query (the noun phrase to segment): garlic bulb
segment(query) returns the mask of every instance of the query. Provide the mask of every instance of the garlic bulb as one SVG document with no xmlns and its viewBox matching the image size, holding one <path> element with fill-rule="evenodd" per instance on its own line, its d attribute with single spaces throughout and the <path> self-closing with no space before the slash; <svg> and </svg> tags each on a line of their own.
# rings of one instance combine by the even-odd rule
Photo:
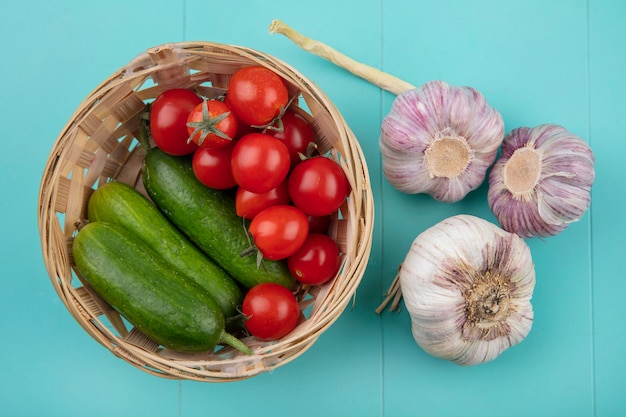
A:
<svg viewBox="0 0 626 417">
<path fill-rule="evenodd" d="M 451 86 L 441 81 L 433 81 L 425 84 L 420 88 L 407 91 L 396 98 L 388 115 L 383 119 L 379 143 L 382 154 L 383 171 L 388 181 L 397 189 L 406 193 L 427 193 L 437 200 L 447 202 L 459 201 L 483 182 L 488 168 L 495 160 L 498 149 L 504 137 L 504 124 L 500 114 L 488 105 L 483 95 L 473 88 Z"/>
<path fill-rule="evenodd" d="M 442 221 L 423 232 L 415 239 L 399 271 L 400 290 L 411 319 L 413 336 L 418 345 L 432 355 L 462 365 L 475 365 L 493 360 L 508 348 L 521 342 L 531 330 L 533 315 L 531 300 L 535 283 L 535 273 L 529 247 L 519 236 L 505 231 L 488 221 L 469 215 L 457 215 Z"/>
<path fill-rule="evenodd" d="M 282 34 L 304 50 L 319 56 L 396 95 L 390 112 L 383 121 L 379 142 L 383 160 L 383 172 L 390 184 L 404 193 L 426 193 L 438 200 L 446 202 L 459 201 L 483 182 L 488 168 L 494 161 L 504 136 L 504 125 L 501 115 L 488 105 L 483 95 L 471 87 L 453 87 L 441 81 L 432 81 L 418 88 L 403 80 L 354 60 L 323 43 L 304 36 L 277 18 L 270 25 L 269 32 Z"/>
<path fill-rule="evenodd" d="M 590 206 L 590 190 L 595 178 L 594 163 L 594 156 L 590 147 L 581 138 L 554 124 L 546 124 L 532 128 L 524 127 L 513 130 L 504 138 L 501 155 L 494 165 L 489 177 L 488 203 L 501 226 L 506 230 L 524 237 L 540 236 L 545 237 L 553 236 L 561 232 L 571 223 L 580 219 Z"/>
</svg>

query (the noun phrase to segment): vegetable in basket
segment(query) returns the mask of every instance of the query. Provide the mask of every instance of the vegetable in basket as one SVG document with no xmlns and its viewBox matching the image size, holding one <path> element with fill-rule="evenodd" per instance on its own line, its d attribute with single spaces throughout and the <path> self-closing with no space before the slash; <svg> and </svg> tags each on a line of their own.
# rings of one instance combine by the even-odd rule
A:
<svg viewBox="0 0 626 417">
<path fill-rule="evenodd" d="M 220 307 L 226 318 L 236 316 L 243 297 L 241 290 L 231 277 L 204 254 L 171 223 L 147 198 L 134 188 L 122 182 L 112 181 L 98 188 L 91 196 L 88 203 L 88 219 L 92 222 L 97 221 L 117 224 L 140 239 L 158 254 L 175 269 L 190 278 L 210 294 Z"/>
<path fill-rule="evenodd" d="M 255 286 L 246 293 L 241 309 L 245 319 L 245 327 L 251 334 L 260 339 L 265 340 L 274 340 L 279 339 L 285 336 L 294 329 L 297 324 L 301 314 L 298 302 L 293 293 L 284 287 L 277 284 L 269 283 L 263 283 Z"/>
<path fill-rule="evenodd" d="M 101 297 L 144 334 L 164 347 L 181 352 L 199 352 L 210 351 L 219 343 L 228 344 L 245 353 L 252 354 L 251 350 L 241 341 L 225 331 L 225 319 L 219 306 L 208 293 L 202 290 L 187 277 L 174 269 L 146 244 L 134 235 L 118 225 L 102 222 L 92 222 L 84 226 L 77 234 L 73 242 L 73 255 L 78 269 L 83 277 Z"/>
<path fill-rule="evenodd" d="M 231 161 L 232 174 L 238 185 L 249 191 L 256 193 L 265 193 L 275 188 L 284 181 L 290 170 L 290 157 L 288 148 L 283 142 L 267 134 L 261 133 L 251 133 L 242 137 L 234 146 Z"/>
<path fill-rule="evenodd" d="M 189 114 L 187 118 L 187 131 L 190 136 L 186 141 L 196 143 L 198 146 L 212 148 L 220 148 L 230 145 L 237 134 L 239 121 L 232 112 L 229 106 L 221 100 L 215 99 L 204 100 L 193 109 Z"/>
<path fill-rule="evenodd" d="M 349 303 L 363 275 L 371 247 L 373 216 L 373 200 L 365 158 L 352 132 L 331 100 L 305 76 L 279 59 L 250 48 L 206 42 L 183 42 L 156 46 L 143 53 L 104 82 L 85 100 L 61 133 L 50 154 L 39 196 L 40 231 L 44 258 L 51 281 L 59 297 L 77 322 L 96 340 L 122 360 L 150 374 L 161 377 L 212 382 L 236 381 L 274 370 L 292 360 L 312 346 Z M 118 315 L 112 312 L 91 289 L 68 250 L 68 240 L 75 236 L 76 219 L 83 219 L 94 186 L 112 180 L 133 184 L 142 192 L 142 183 L 137 183 L 146 146 L 136 144 L 137 123 L 146 122 L 144 107 L 168 88 L 189 88 L 206 98 L 223 92 L 235 71 L 250 65 L 262 65 L 272 70 L 284 80 L 291 94 L 304 102 L 302 108 L 295 103 L 289 108 L 313 123 L 314 135 L 320 139 L 319 151 L 340 162 L 355 191 L 342 207 L 339 222 L 330 216 L 310 217 L 310 230 L 326 232 L 341 244 L 343 266 L 332 284 L 322 289 L 300 287 L 297 294 L 300 309 L 311 308 L 312 313 L 307 319 L 307 325 L 298 327 L 291 337 L 281 338 L 280 343 L 251 340 L 255 355 L 249 356 L 230 348 L 194 355 L 184 355 L 164 349 L 138 329 L 129 333 Z M 245 220 L 237 216 L 235 229 L 244 231 Z M 234 188 L 236 184 L 228 186 L 225 177 L 219 187 Z M 231 237 L 228 233 L 215 232 L 220 237 Z M 190 156 L 173 158 L 190 162 Z M 141 295 L 150 294 L 150 288 L 144 288 Z M 227 246 L 229 238 L 217 243 Z M 233 198 L 233 188 L 225 193 Z M 104 135 L 93 135 L 94 128 Z M 243 132 L 255 130 L 244 126 Z M 89 232 L 85 227 L 80 233 Z"/>
<path fill-rule="evenodd" d="M 197 179 L 193 171 L 191 159 L 170 155 L 157 148 L 148 149 L 142 167 L 142 176 L 144 185 L 149 195 L 169 220 L 179 228 L 183 233 L 232 277 L 247 289 L 262 282 L 274 282 L 291 289 L 295 282 L 286 265 L 282 262 L 266 261 L 263 268 L 258 268 L 256 258 L 239 255 L 250 247 L 244 223 L 237 215 L 234 200 L 227 192 L 208 188 Z M 147 131 L 143 124 L 141 143 L 147 144 Z"/>
<path fill-rule="evenodd" d="M 307 217 L 300 209 L 291 205 L 274 205 L 263 210 L 252 219 L 249 225 L 248 231 L 254 243 L 254 247 L 262 254 L 263 258 L 276 261 L 286 259 L 292 255 L 302 246 L 308 235 L 309 231 Z"/>
<path fill-rule="evenodd" d="M 276 73 L 262 66 L 253 65 L 242 68 L 234 73 L 229 82 L 225 101 L 231 108 L 239 120 L 245 124 L 258 127 L 263 127 L 269 124 L 287 108 L 289 99 L 288 91 L 284 82 Z"/>
<path fill-rule="evenodd" d="M 165 91 L 158 96 L 151 105 L 150 131 L 151 129 L 153 139 L 156 145 L 165 152 L 172 155 L 185 155 L 193 153 L 199 146 L 194 142 L 189 140 L 189 135 L 187 127 L 187 119 L 189 114 L 197 105 L 202 103 L 202 98 L 192 91 L 187 89 L 179 88 L 174 88 Z"/>
<path fill-rule="evenodd" d="M 388 300 L 401 295 L 411 318 L 413 336 L 418 345 L 431 355 L 462 365 L 475 365 L 494 360 L 504 351 L 525 339 L 532 327 L 533 315 L 531 300 L 535 284 L 535 271 L 529 248 L 522 238 L 480 218 L 469 215 L 457 215 L 443 220 L 417 236 L 405 258 L 390 292 Z"/>
</svg>

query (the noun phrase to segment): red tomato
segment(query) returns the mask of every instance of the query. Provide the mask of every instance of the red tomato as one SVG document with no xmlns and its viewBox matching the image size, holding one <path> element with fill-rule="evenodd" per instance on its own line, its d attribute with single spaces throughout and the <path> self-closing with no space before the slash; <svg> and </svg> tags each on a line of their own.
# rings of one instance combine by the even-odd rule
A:
<svg viewBox="0 0 626 417">
<path fill-rule="evenodd" d="M 337 162 L 326 157 L 318 156 L 303 161 L 295 166 L 289 177 L 288 185 L 290 197 L 294 205 L 309 215 L 322 216 L 331 214 L 341 206 L 350 192 L 350 186 L 344 171 Z"/>
<path fill-rule="evenodd" d="M 151 107 L 150 116 L 150 127 L 153 139 L 157 147 L 169 154 L 180 156 L 190 154 L 196 150 L 197 146 L 194 142 L 188 143 L 189 136 L 186 125 L 188 116 L 195 106 L 203 101 L 202 98 L 192 91 L 184 89 L 171 89 L 163 92 L 156 98 Z"/>
<path fill-rule="evenodd" d="M 261 129 L 245 124 L 240 121 L 239 126 L 238 124 L 237 138 L 240 138 L 250 133 L 263 133 Z"/>
<path fill-rule="evenodd" d="M 267 129 L 267 133 L 274 137 L 283 141 L 289 150 L 291 161 L 292 167 L 301 161 L 300 154 L 307 156 L 307 152 L 310 144 L 315 142 L 315 136 L 313 128 L 304 117 L 292 111 L 286 111 L 280 119 L 279 126 L 282 124 L 282 130 Z"/>
<path fill-rule="evenodd" d="M 270 340 L 278 339 L 286 335 L 294 329 L 297 324 L 300 314 L 299 306 L 296 297 L 286 288 L 278 284 L 272 283 L 261 283 L 251 288 L 245 295 L 242 305 L 242 312 L 246 319 L 245 326 L 251 334 L 261 339 Z"/>
<path fill-rule="evenodd" d="M 266 208 L 255 216 L 250 223 L 249 227 L 249 231 L 256 247 L 266 259 L 273 260 L 281 260 L 287 258 L 297 251 L 304 242 L 308 234 L 308 224 L 306 216 L 303 212 L 295 207 L 287 205 L 277 205 Z"/>
<path fill-rule="evenodd" d="M 231 159 L 234 145 L 232 144 L 227 146 L 218 148 L 213 148 L 201 147 L 197 149 L 192 158 L 192 165 L 193 171 L 197 179 L 206 186 L 214 189 L 218 189 L 222 190 L 232 188 L 237 185 L 232 173 L 231 166 Z"/>
<path fill-rule="evenodd" d="M 239 120 L 249 125 L 258 126 L 266 125 L 279 115 L 281 111 L 288 104 L 288 91 L 281 77 L 267 68 L 259 66 L 248 66 L 239 70 L 232 75 L 227 89 L 226 100 Z"/>
<path fill-rule="evenodd" d="M 206 100 L 196 106 L 189 114 L 187 120 L 187 130 L 190 140 L 203 147 L 221 147 L 230 144 L 237 134 L 238 126 L 238 120 L 232 112 L 227 104 L 219 100 Z"/>
<path fill-rule="evenodd" d="M 327 231 L 331 221 L 331 215 L 321 216 L 315 216 L 307 215 L 307 219 L 309 224 L 309 233 L 324 233 Z"/>
<path fill-rule="evenodd" d="M 252 219 L 260 212 L 266 208 L 276 205 L 287 205 L 290 201 L 288 191 L 287 182 L 285 179 L 279 186 L 264 193 L 254 193 L 241 187 L 238 188 L 236 193 L 235 200 L 236 211 L 239 216 L 248 219 Z"/>
<path fill-rule="evenodd" d="M 290 168 L 289 154 L 286 146 L 280 141 L 266 134 L 260 133 L 251 133 L 241 138 L 235 145 L 233 152 L 231 165 L 234 177 L 238 184 L 245 189 L 257 193 L 263 193 L 277 187 L 286 178 Z"/>
<path fill-rule="evenodd" d="M 320 285 L 335 277 L 340 267 L 341 262 L 339 249 L 335 241 L 326 235 L 317 233 L 311 233 L 307 238 L 301 247 L 292 255 L 287 260 L 289 270 L 295 279 L 304 284 L 315 285 Z"/>
</svg>

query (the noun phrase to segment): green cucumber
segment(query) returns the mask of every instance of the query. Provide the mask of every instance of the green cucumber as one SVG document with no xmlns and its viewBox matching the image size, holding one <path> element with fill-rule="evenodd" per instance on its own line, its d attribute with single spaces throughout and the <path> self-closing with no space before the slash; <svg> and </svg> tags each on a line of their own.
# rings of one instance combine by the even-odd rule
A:
<svg viewBox="0 0 626 417">
<path fill-rule="evenodd" d="M 225 319 L 220 308 L 208 293 L 173 268 L 141 240 L 118 225 L 101 222 L 90 222 L 79 231 L 74 239 L 72 249 L 75 264 L 82 277 L 98 294 L 139 330 L 154 341 L 166 348 L 182 352 L 202 352 L 211 350 L 219 343 L 226 343 L 246 353 L 251 353 L 250 349 L 242 342 L 224 330 Z"/>
<path fill-rule="evenodd" d="M 147 152 L 143 162 L 142 171 L 144 185 L 151 198 L 169 219 L 193 242 L 244 287 L 249 288 L 260 283 L 269 282 L 277 283 L 291 289 L 295 282 L 284 262 L 264 260 L 259 267 L 255 255 L 241 256 L 251 245 L 247 230 L 247 223 L 237 215 L 233 197 L 225 191 L 211 189 L 202 184 L 194 175 L 190 157 L 170 156 L 156 147 Z"/>
<path fill-rule="evenodd" d="M 98 221 L 118 224 L 136 236 L 160 255 L 174 268 L 190 278 L 210 294 L 220 307 L 227 318 L 239 315 L 238 308 L 241 304 L 243 297 L 242 292 L 234 280 L 220 267 L 211 260 L 201 251 L 168 220 L 154 204 L 138 191 L 129 185 L 119 182 L 110 182 L 98 188 L 89 199 L 88 208 L 88 220 L 93 221 Z"/>
</svg>

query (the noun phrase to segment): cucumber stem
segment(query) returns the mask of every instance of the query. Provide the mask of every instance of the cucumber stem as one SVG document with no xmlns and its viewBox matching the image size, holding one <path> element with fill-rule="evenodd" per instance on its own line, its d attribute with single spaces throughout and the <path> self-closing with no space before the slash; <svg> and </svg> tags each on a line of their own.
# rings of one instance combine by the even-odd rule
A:
<svg viewBox="0 0 626 417">
<path fill-rule="evenodd" d="M 277 18 L 276 20 L 272 21 L 269 30 L 271 34 L 281 34 L 285 36 L 302 49 L 327 60 L 338 66 L 387 91 L 397 95 L 409 90 L 416 89 L 413 85 L 396 77 L 372 67 L 364 64 L 353 59 L 325 44 L 316 40 L 311 39 L 299 33 L 289 26 Z"/>
<path fill-rule="evenodd" d="M 228 345 L 248 355 L 252 355 L 253 351 L 244 343 L 240 340 L 234 336 L 228 333 L 224 330 L 220 337 L 220 342 Z"/>
</svg>

